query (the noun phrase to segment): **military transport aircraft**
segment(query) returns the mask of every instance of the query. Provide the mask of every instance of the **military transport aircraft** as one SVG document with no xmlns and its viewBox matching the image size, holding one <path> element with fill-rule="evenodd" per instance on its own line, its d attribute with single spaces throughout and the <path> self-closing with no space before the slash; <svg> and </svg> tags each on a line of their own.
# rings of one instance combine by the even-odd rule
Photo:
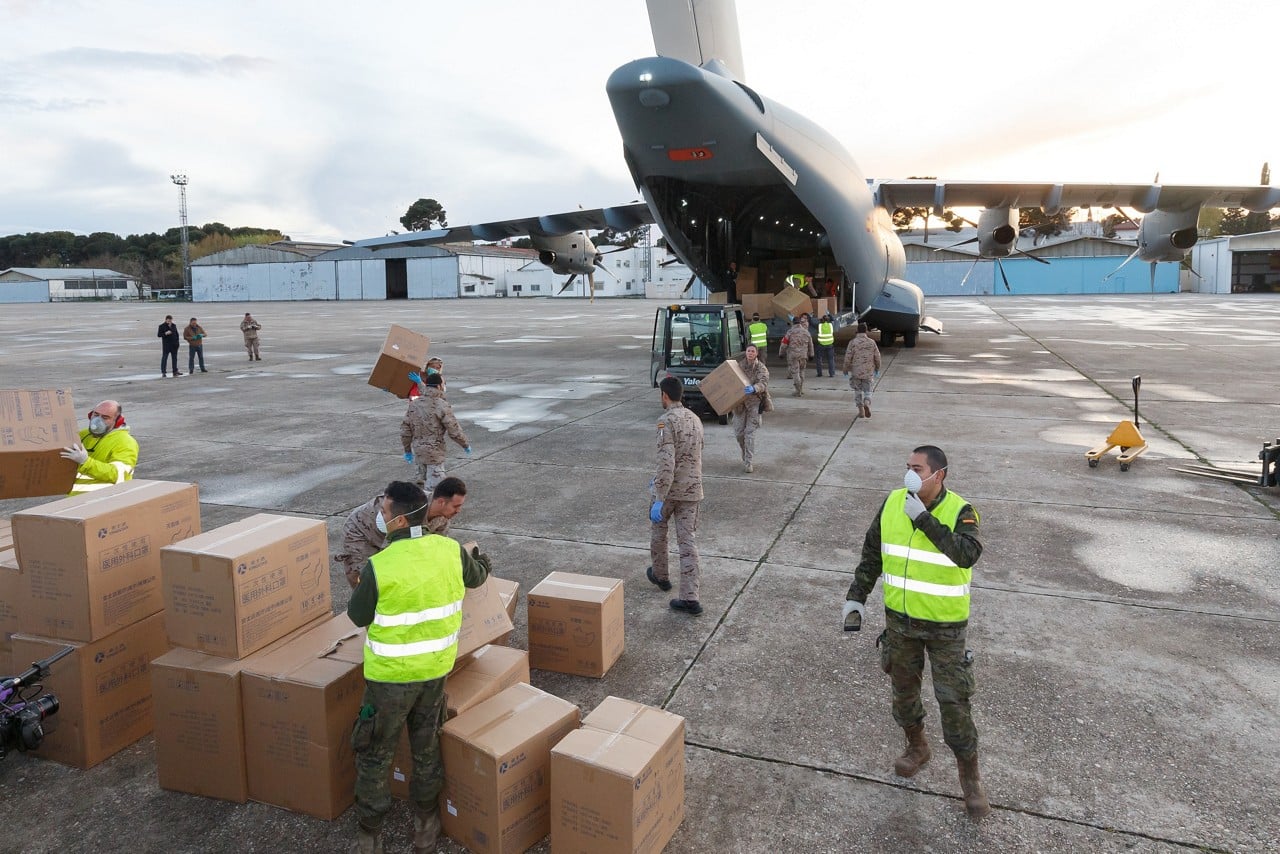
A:
<svg viewBox="0 0 1280 854">
<path fill-rule="evenodd" d="M 1051 214 L 1066 207 L 1128 206 L 1144 213 L 1135 257 L 1152 263 L 1180 259 L 1195 242 L 1197 215 L 1202 205 L 1237 206 L 1260 212 L 1280 205 L 1280 188 L 1265 186 L 1232 187 L 1042 183 L 982 183 L 931 180 L 866 180 L 848 152 L 820 126 L 750 88 L 745 81 L 734 0 L 646 0 L 657 56 L 627 63 L 612 73 L 605 86 L 622 137 L 625 160 L 645 203 L 361 241 L 367 247 L 531 235 L 545 243 L 547 264 L 571 254 L 584 265 L 596 265 L 586 245 L 558 250 L 545 240 L 582 229 L 611 227 L 621 230 L 656 221 L 672 250 L 713 293 L 729 289 L 728 262 L 757 267 L 772 261 L 830 256 L 852 282 L 855 312 L 871 325 L 913 347 L 920 329 L 940 331 L 940 323 L 925 315 L 922 289 L 903 279 L 906 257 L 889 215 L 896 207 L 985 207 L 979 222 L 979 245 L 1011 244 L 1017 238 L 1017 208 L 1036 206 Z"/>
</svg>

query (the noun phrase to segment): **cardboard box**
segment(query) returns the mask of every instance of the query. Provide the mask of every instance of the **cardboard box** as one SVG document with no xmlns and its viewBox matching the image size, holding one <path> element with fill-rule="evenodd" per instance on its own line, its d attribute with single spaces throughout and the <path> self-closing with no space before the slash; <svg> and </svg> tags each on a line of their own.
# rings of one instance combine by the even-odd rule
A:
<svg viewBox="0 0 1280 854">
<path fill-rule="evenodd" d="M 718 305 L 728 304 L 728 291 L 719 291 L 708 293 L 707 304 Z"/>
<path fill-rule="evenodd" d="M 503 646 L 487 645 L 474 653 L 462 666 L 450 673 L 446 681 L 446 699 L 447 717 L 451 719 L 517 683 L 530 683 L 530 672 L 527 652 Z M 402 734 L 393 764 L 391 787 L 393 796 L 407 800 L 409 796 L 409 780 L 412 769 L 412 757 L 406 729 Z"/>
<path fill-rule="evenodd" d="M 83 495 L 67 498 L 17 513 L 11 519 L 18 562 L 22 569 L 20 623 L 23 633 L 84 642 L 96 641 L 163 609 L 160 548 L 200 533 L 200 512 L 197 487 L 193 484 L 133 480 Z"/>
<path fill-rule="evenodd" d="M 825 314 L 830 312 L 834 318 L 835 313 L 834 304 L 834 300 L 830 298 L 815 298 L 810 300 L 811 306 L 812 317 L 815 321 L 820 319 Z"/>
<path fill-rule="evenodd" d="M 519 586 L 517 582 L 490 576 L 491 581 L 495 586 L 498 595 L 503 604 L 509 619 L 514 623 L 519 597 Z M 508 644 L 513 630 L 496 637 L 492 643 L 499 644 Z"/>
<path fill-rule="evenodd" d="M 18 610 L 19 590 L 23 580 L 16 562 L 16 556 L 13 547 L 9 520 L 0 518 L 0 676 L 14 675 L 11 653 L 11 635 L 19 630 Z"/>
<path fill-rule="evenodd" d="M 718 415 L 724 415 L 730 411 L 746 397 L 744 390 L 749 381 L 736 359 L 729 359 L 718 366 L 700 382 L 699 391 Z"/>
<path fill-rule="evenodd" d="M 445 833 L 476 854 L 506 854 L 525 851 L 548 834 L 550 827 L 550 748 L 579 725 L 578 706 L 523 683 L 510 687 L 444 724 L 441 734 L 441 752 L 445 774 L 441 817 Z"/>
<path fill-rule="evenodd" d="M 322 521 L 269 514 L 258 514 L 162 549 L 163 593 L 169 637 L 173 644 L 229 658 L 241 658 L 264 647 L 318 617 L 332 613 L 327 531 Z"/>
<path fill-rule="evenodd" d="M 759 314 L 762 320 L 768 320 L 774 316 L 774 310 L 771 294 L 764 294 L 748 293 L 741 296 L 745 319 L 750 322 L 752 314 Z"/>
<path fill-rule="evenodd" d="M 788 315 L 797 316 L 801 313 L 811 310 L 811 298 L 792 286 L 787 285 L 772 297 L 776 317 L 784 317 Z"/>
<path fill-rule="evenodd" d="M 602 677 L 621 655 L 625 648 L 623 583 L 617 579 L 558 572 L 552 572 L 529 592 L 527 597 L 530 664 L 533 668 L 585 676 Z"/>
<path fill-rule="evenodd" d="M 77 468 L 76 463 L 61 458 L 59 450 L 79 440 L 78 421 L 69 389 L 20 390 L 14 389 L 0 389 L 0 500 L 5 499 L 66 494 L 72 489 Z"/>
<path fill-rule="evenodd" d="M 83 769 L 89 769 L 152 732 L 153 708 L 150 663 L 169 649 L 162 615 L 157 613 L 107 636 L 89 643 L 71 642 L 21 633 L 12 636 L 13 660 L 30 662 L 46 658 L 70 645 L 76 651 L 52 665 L 50 677 L 43 681 L 44 690 L 56 694 L 60 710 L 46 722 L 46 737 L 38 752 L 38 756 Z"/>
<path fill-rule="evenodd" d="M 662 710 L 610 696 L 583 721 L 583 728 L 570 733 L 551 750 L 551 850 L 592 854 L 599 852 L 661 852 L 683 821 L 685 761 L 684 746 L 685 721 L 681 717 Z"/>
<path fill-rule="evenodd" d="M 371 386 L 390 391 L 398 397 L 407 399 L 415 384 L 408 379 L 408 372 L 422 372 L 427 360 L 430 342 L 429 338 L 406 328 L 393 324 L 390 328 L 368 382 Z"/>
<path fill-rule="evenodd" d="M 759 290 L 759 277 L 757 268 L 753 267 L 740 267 L 738 271 L 738 275 L 735 281 L 735 288 L 740 301 L 744 295 L 751 294 L 757 294 Z"/>
<path fill-rule="evenodd" d="M 480 648 L 510 634 L 514 627 L 499 591 L 499 579 L 491 577 L 479 588 L 468 588 L 463 601 L 462 624 L 459 631 L 457 655 L 460 661 Z"/>
<path fill-rule="evenodd" d="M 161 788 L 242 803 L 248 799 L 241 686 L 241 671 L 255 660 L 328 620 L 323 616 L 246 659 L 233 660 L 183 648 L 173 649 L 151 662 L 157 773 Z"/>
<path fill-rule="evenodd" d="M 345 615 L 337 615 L 268 652 L 247 661 L 241 675 L 248 794 L 251 799 L 328 820 L 338 817 L 354 801 L 355 763 L 351 742 L 352 726 L 359 713 L 364 689 L 363 664 L 364 631 L 355 627 Z"/>
</svg>

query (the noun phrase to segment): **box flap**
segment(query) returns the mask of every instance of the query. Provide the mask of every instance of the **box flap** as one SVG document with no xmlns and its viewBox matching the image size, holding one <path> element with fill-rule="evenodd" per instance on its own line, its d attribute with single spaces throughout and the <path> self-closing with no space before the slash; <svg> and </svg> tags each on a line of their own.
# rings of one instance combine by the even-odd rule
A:
<svg viewBox="0 0 1280 854">
<path fill-rule="evenodd" d="M 583 575 L 556 571 L 551 573 L 529 591 L 529 596 L 541 595 L 554 598 L 579 600 L 600 603 L 606 601 L 613 592 L 622 585 L 621 581 L 613 578 Z"/>
</svg>

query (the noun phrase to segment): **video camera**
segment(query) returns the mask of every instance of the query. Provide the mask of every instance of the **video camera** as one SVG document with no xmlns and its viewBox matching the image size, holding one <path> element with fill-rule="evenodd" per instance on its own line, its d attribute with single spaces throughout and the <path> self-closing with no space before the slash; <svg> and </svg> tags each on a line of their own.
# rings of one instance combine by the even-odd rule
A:
<svg viewBox="0 0 1280 854">
<path fill-rule="evenodd" d="M 53 693 L 42 693 L 43 687 L 39 681 L 49 676 L 52 665 L 75 650 L 68 646 L 48 658 L 32 663 L 29 669 L 16 676 L 0 678 L 0 760 L 15 748 L 22 751 L 37 749 L 44 739 L 43 721 L 58 711 L 60 702 Z"/>
</svg>

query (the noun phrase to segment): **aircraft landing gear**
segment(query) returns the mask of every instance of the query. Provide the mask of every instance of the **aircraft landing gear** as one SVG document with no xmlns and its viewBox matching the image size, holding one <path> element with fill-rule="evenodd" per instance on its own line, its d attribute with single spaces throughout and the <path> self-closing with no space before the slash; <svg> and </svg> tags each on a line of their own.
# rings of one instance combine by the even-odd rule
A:
<svg viewBox="0 0 1280 854">
<path fill-rule="evenodd" d="M 915 330 L 903 333 L 903 342 L 905 348 L 913 348 L 917 345 L 918 330 Z"/>
</svg>

